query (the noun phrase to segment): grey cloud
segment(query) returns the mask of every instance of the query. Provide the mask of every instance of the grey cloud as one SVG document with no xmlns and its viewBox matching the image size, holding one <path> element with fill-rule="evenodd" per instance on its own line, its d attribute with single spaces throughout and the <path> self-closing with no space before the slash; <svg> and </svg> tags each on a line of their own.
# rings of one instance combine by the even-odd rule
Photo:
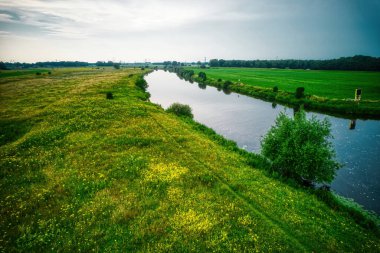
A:
<svg viewBox="0 0 380 253">
<path fill-rule="evenodd" d="M 136 0 L 88 1 L 84 0 L 72 1 L 43 1 L 39 0 L 21 1 L 5 0 L 0 3 L 0 36 L 7 36 L 11 42 L 9 34 L 26 35 L 35 39 L 44 38 L 43 44 L 57 48 L 58 44 L 53 44 L 56 38 L 62 42 L 58 45 L 64 50 L 76 51 L 78 57 L 92 55 L 115 57 L 120 56 L 120 60 L 138 60 L 142 57 L 158 60 L 167 59 L 197 59 L 205 57 L 211 58 L 260 59 L 271 58 L 329 58 L 359 54 L 380 56 L 380 17 L 380 1 L 372 0 L 357 1 L 353 0 L 286 0 L 254 0 L 218 0 L 214 1 L 194 0 Z M 91 47 L 91 52 L 83 52 Z M 14 37 L 15 42 L 21 41 Z"/>
</svg>

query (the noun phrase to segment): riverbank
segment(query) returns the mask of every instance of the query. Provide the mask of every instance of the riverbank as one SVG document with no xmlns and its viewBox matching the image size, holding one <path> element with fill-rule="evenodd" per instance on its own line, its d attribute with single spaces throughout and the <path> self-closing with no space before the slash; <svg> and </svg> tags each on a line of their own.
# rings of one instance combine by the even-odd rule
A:
<svg viewBox="0 0 380 253">
<path fill-rule="evenodd" d="M 261 99 L 294 107 L 299 107 L 301 104 L 307 110 L 311 110 L 333 114 L 341 114 L 353 118 L 380 118 L 380 90 L 377 88 L 380 81 L 380 72 L 328 71 L 292 70 L 263 69 L 225 68 L 212 68 L 208 69 L 190 68 L 186 68 L 185 71 L 192 71 L 196 74 L 192 76 L 185 75 L 187 79 L 191 79 L 200 83 L 213 86 L 222 89 L 227 89 L 231 91 Z M 354 101 L 354 92 L 356 88 L 361 88 L 363 92 L 361 102 Z M 295 92 L 297 87 L 304 87 L 305 91 L 302 97 L 296 99 Z M 206 79 L 197 75 L 203 71 L 206 75 Z M 183 72 L 177 69 L 178 74 L 182 76 Z"/>
<path fill-rule="evenodd" d="M 346 210 L 332 208 L 305 189 L 295 187 L 268 176 L 265 171 L 253 168 L 258 167 L 257 160 L 243 154 L 233 142 L 227 141 L 209 129 L 192 121 L 184 120 L 165 112 L 161 107 L 146 101 L 147 95 L 136 83 L 145 72 L 137 69 L 111 70 L 74 69 L 63 73 L 58 71 L 42 77 L 34 75 L 24 76 L 22 80 L 12 77 L 2 78 L 0 82 L 1 92 L 1 124 L 2 134 L 0 152 L 1 161 L 0 194 L 1 213 L 0 230 L 3 236 L 1 246 L 2 251 L 155 251 L 310 251 L 343 252 L 362 251 L 375 252 L 380 249 L 378 234 L 370 229 L 358 224 Z"/>
</svg>

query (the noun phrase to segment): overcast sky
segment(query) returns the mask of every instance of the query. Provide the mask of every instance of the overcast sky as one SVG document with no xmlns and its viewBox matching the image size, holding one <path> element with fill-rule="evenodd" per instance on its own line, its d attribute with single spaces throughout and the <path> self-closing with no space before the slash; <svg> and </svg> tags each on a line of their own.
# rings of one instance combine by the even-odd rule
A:
<svg viewBox="0 0 380 253">
<path fill-rule="evenodd" d="M 198 0 L 74 0 L 0 0 L 0 60 L 30 62 L 40 61 L 75 60 L 95 62 L 99 60 L 128 61 L 160 61 L 164 60 L 193 61 L 216 58 L 232 59 L 325 59 L 360 54 L 380 57 L 380 0 Z"/>
</svg>

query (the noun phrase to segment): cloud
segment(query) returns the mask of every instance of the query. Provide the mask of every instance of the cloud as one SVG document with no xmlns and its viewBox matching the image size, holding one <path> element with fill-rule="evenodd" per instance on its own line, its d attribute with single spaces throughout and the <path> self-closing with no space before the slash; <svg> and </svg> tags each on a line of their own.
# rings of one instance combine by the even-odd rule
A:
<svg viewBox="0 0 380 253">
<path fill-rule="evenodd" d="M 0 9 L 4 10 L 17 16 L 20 20 L 14 20 L 10 14 L 1 14 L 0 18 L 0 22 L 17 22 L 21 24 L 25 24 L 45 30 L 47 35 L 51 35 L 67 37 L 94 37 L 104 32 L 112 32 L 116 33 L 157 31 L 163 29 L 173 29 L 188 25 L 201 24 L 205 22 L 249 20 L 254 18 L 258 18 L 259 14 L 244 13 L 229 1 L 218 1 L 220 4 L 210 3 L 203 1 L 179 1 L 165 0 L 159 1 L 149 0 L 141 1 L 137 0 L 123 1 L 85 1 L 81 0 L 77 1 L 49 1 L 35 0 L 13 1 L 5 0 L 0 3 Z"/>
<path fill-rule="evenodd" d="M 10 32 L 6 31 L 0 31 L 0 37 L 3 37 L 11 35 L 10 34 Z"/>
<path fill-rule="evenodd" d="M 15 22 L 15 20 L 14 20 L 12 15 L 5 13 L 0 13 L 0 22 Z"/>
<path fill-rule="evenodd" d="M 378 16 L 380 5 L 378 1 L 331 0 L 327 2 L 323 0 L 270 0 L 217 0 L 211 1 L 195 0 L 18 0 L 0 0 L 0 25 L 2 49 L 7 45 L 7 50 L 0 50 L 0 57 L 17 57 L 22 60 L 29 51 L 28 59 L 40 59 L 42 51 L 45 58 L 51 57 L 65 59 L 73 58 L 85 60 L 110 59 L 118 56 L 122 59 L 139 60 L 146 58 L 158 60 L 169 59 L 182 59 L 225 58 L 245 59 L 262 58 L 327 58 L 359 54 L 379 55 L 379 30 L 380 20 Z"/>
</svg>

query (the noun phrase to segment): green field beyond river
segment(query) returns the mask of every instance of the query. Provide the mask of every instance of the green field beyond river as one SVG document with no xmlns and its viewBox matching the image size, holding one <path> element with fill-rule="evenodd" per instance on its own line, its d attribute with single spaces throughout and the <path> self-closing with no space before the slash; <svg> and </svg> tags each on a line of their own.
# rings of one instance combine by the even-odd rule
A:
<svg viewBox="0 0 380 253">
<path fill-rule="evenodd" d="M 333 99 L 354 99 L 354 91 L 358 88 L 362 88 L 362 100 L 374 100 L 380 103 L 380 72 L 348 71 L 304 70 L 282 69 L 269 69 L 247 68 L 211 68 L 207 69 L 191 68 L 197 73 L 201 71 L 206 72 L 207 78 L 228 80 L 254 86 L 258 86 L 268 88 L 272 88 L 276 86 L 281 90 L 294 93 L 297 87 L 305 87 L 305 94 L 308 94 Z"/>
</svg>

